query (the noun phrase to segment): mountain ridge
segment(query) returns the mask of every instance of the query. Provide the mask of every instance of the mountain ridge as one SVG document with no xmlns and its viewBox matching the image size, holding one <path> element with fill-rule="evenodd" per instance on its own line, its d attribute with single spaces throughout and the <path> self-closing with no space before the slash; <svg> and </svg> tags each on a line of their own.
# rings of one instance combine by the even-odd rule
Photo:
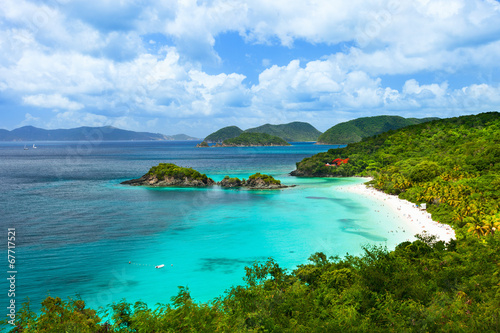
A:
<svg viewBox="0 0 500 333">
<path fill-rule="evenodd" d="M 236 126 L 230 126 L 224 127 L 208 135 L 204 140 L 208 143 L 221 143 L 225 140 L 234 138 L 244 133 L 261 133 L 276 136 L 288 142 L 309 141 L 316 141 L 321 134 L 314 126 L 306 122 L 295 121 L 290 123 L 274 125 L 268 123 L 260 126 L 243 130 Z"/>
<path fill-rule="evenodd" d="M 318 137 L 317 144 L 346 144 L 358 142 L 364 138 L 405 127 L 435 120 L 440 118 L 406 118 L 399 116 L 395 116 L 381 115 L 383 116 L 363 117 L 357 118 L 352 120 L 334 125 Z"/>
<path fill-rule="evenodd" d="M 140 132 L 125 130 L 110 126 L 94 127 L 85 126 L 67 129 L 44 129 L 35 127 L 30 125 L 14 129 L 10 131 L 3 129 L 0 130 L 0 141 L 110 141 L 114 140 L 135 141 L 139 141 L 143 140 L 150 141 L 197 140 L 199 140 L 184 134 L 166 135 L 158 133 Z"/>
</svg>

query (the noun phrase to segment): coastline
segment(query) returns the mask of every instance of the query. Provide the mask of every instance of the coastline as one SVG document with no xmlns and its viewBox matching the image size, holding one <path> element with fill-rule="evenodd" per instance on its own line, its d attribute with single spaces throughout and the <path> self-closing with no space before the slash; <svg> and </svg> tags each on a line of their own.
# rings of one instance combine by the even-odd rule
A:
<svg viewBox="0 0 500 333">
<path fill-rule="evenodd" d="M 386 205 L 397 215 L 399 219 L 405 222 L 412 236 L 426 232 L 428 234 L 437 236 L 437 240 L 442 240 L 446 242 L 456 238 L 454 230 L 448 225 L 437 222 L 431 219 L 431 214 L 424 210 L 420 210 L 416 205 L 408 201 L 400 199 L 394 195 L 390 195 L 367 186 L 363 183 L 359 184 L 335 187 L 335 191 L 352 193 L 358 195 L 377 201 Z M 364 177 L 366 182 L 372 179 Z"/>
</svg>

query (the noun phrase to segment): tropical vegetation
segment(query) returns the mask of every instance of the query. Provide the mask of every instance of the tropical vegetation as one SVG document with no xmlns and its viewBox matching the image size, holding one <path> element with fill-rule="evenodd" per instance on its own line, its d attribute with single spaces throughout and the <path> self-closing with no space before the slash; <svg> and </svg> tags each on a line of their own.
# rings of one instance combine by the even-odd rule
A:
<svg viewBox="0 0 500 333">
<path fill-rule="evenodd" d="M 276 136 L 271 135 L 263 133 L 250 133 L 244 132 L 235 138 L 229 139 L 224 140 L 222 145 L 225 146 L 288 146 L 291 145 L 284 140 Z"/>
<path fill-rule="evenodd" d="M 267 124 L 257 127 L 245 130 L 245 132 L 254 133 L 264 133 L 272 135 L 279 137 L 288 142 L 316 141 L 322 133 L 310 124 L 305 122 L 290 122 L 292 123 L 275 125 Z"/>
<path fill-rule="evenodd" d="M 305 122 L 291 122 L 291 123 L 275 125 L 267 124 L 253 128 L 250 128 L 244 131 L 236 126 L 231 126 L 225 127 L 207 136 L 204 140 L 209 143 L 221 143 L 225 140 L 234 138 L 245 132 L 246 133 L 263 133 L 278 137 L 288 142 L 312 141 L 316 141 L 321 134 L 322 133 L 310 124 Z"/>
<path fill-rule="evenodd" d="M 376 116 L 372 117 L 364 117 L 337 124 L 326 131 L 317 139 L 318 143 L 327 144 L 346 144 L 358 142 L 364 138 L 383 133 L 384 132 L 430 121 L 440 119 L 438 118 L 424 118 L 420 119 L 414 118 L 405 118 L 398 116 Z"/>
<path fill-rule="evenodd" d="M 231 188 L 236 187 L 264 188 L 269 188 L 271 185 L 273 189 L 277 187 L 272 185 L 281 185 L 281 181 L 276 179 L 272 176 L 266 174 L 256 173 L 250 176 L 249 176 L 248 180 L 240 179 L 236 177 L 225 176 L 219 184 L 223 187 Z M 286 185 L 281 187 L 287 187 Z"/>
<path fill-rule="evenodd" d="M 402 243 L 392 251 L 378 247 L 367 247 L 363 256 L 328 257 L 322 253 L 316 253 L 309 258 L 309 262 L 290 272 L 282 268 L 273 259 L 247 267 L 243 285 L 230 288 L 225 294 L 209 303 L 198 303 L 191 298 L 188 288 L 181 287 L 170 303 L 150 307 L 142 302 L 129 303 L 124 300 L 100 310 L 86 308 L 83 300 L 75 299 L 63 300 L 49 296 L 42 304 L 42 310 L 36 314 L 27 302 L 18 313 L 17 325 L 10 332 L 385 332 L 497 332 L 500 328 L 500 279 L 498 263 L 500 258 L 498 237 L 488 236 L 487 245 L 476 238 L 447 243 L 439 242 L 428 236 L 421 236 L 416 241 Z"/>
<path fill-rule="evenodd" d="M 152 166 L 146 175 L 152 176 L 156 176 L 156 178 L 161 179 L 168 177 L 173 177 L 177 179 L 181 179 L 186 178 L 196 180 L 206 181 L 208 178 L 206 174 L 202 174 L 196 170 L 189 168 L 181 167 L 171 163 L 161 163 L 157 166 Z"/>
<path fill-rule="evenodd" d="M 258 173 L 252 174 L 254 175 L 249 176 L 249 180 L 255 180 L 260 179 L 265 182 L 263 183 L 269 184 L 273 184 L 280 185 L 281 183 L 281 181 L 276 179 L 270 175 Z"/>
<path fill-rule="evenodd" d="M 497 230 L 500 222 L 499 208 L 500 196 L 500 131 L 500 112 L 490 112 L 477 115 L 445 119 L 408 127 L 395 131 L 390 131 L 364 140 L 341 149 L 335 149 L 306 158 L 297 164 L 297 169 L 291 175 L 329 177 L 362 175 L 375 177 L 371 184 L 376 188 L 416 203 L 426 203 L 427 210 L 432 213 L 435 220 L 454 226 L 459 235 L 468 231 L 480 236 L 491 234 Z M 349 158 L 348 163 L 334 166 L 328 164 L 336 158 Z"/>
<path fill-rule="evenodd" d="M 207 136 L 204 140 L 208 143 L 222 143 L 224 140 L 234 138 L 240 135 L 244 131 L 239 128 L 240 127 L 234 126 L 227 126 Z"/>
</svg>

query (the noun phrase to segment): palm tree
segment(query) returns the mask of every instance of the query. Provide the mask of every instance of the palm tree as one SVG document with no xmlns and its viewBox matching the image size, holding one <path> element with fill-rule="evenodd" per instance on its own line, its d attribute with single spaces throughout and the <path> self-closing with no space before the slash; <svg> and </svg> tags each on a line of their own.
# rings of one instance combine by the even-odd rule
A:
<svg viewBox="0 0 500 333">
<path fill-rule="evenodd" d="M 492 235 L 497 231 L 500 226 L 500 219 L 499 217 L 490 215 L 485 217 L 484 222 L 483 230 L 485 231 L 485 235 L 491 234 Z"/>
<path fill-rule="evenodd" d="M 465 218 L 465 221 L 469 221 L 468 222 L 465 227 L 469 227 L 467 231 L 475 235 L 479 238 L 482 236 L 484 236 L 488 229 L 487 228 L 483 228 L 483 224 L 481 220 L 478 216 L 470 216 Z"/>
</svg>

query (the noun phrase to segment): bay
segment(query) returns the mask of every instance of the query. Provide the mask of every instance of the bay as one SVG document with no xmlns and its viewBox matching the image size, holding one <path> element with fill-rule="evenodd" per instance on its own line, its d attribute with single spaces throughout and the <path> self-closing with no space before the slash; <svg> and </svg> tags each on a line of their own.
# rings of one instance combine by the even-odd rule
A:
<svg viewBox="0 0 500 333">
<path fill-rule="evenodd" d="M 35 307 L 48 295 L 64 297 L 80 295 L 91 307 L 99 307 L 125 299 L 130 302 L 141 300 L 152 306 L 157 303 L 167 303 L 177 292 L 179 286 L 187 286 L 195 300 L 206 302 L 220 295 L 231 286 L 243 283 L 244 267 L 271 257 L 283 267 L 290 269 L 307 262 L 308 256 L 318 251 L 331 255 L 360 254 L 364 245 L 375 244 L 393 247 L 405 237 L 388 233 L 399 222 L 376 203 L 335 191 L 335 186 L 359 183 L 359 179 L 295 178 L 287 174 L 295 168 L 295 163 L 313 154 L 337 147 L 298 143 L 290 147 L 194 148 L 195 142 L 39 142 L 36 149 L 23 150 L 24 143 L 0 143 L 1 226 L 7 238 L 7 228 L 16 228 L 16 300 L 18 304 L 29 296 Z M 120 185 L 120 181 L 139 177 L 159 162 L 167 162 L 196 169 L 217 181 L 227 175 L 245 178 L 256 172 L 271 174 L 286 184 L 296 184 L 297 187 L 276 191 L 225 190 L 217 187 L 201 189 L 181 188 L 148 188 Z M 0 251 L 0 257 L 8 258 L 5 245 Z M 8 283 L 3 279 L 2 290 L 8 291 Z M 3 296 L 1 306 L 7 306 L 8 299 Z M 161 269 L 154 268 L 161 264 L 166 265 Z M 9 270 L 5 259 L 4 271 Z M 372 212 L 383 209 L 379 215 Z"/>
</svg>

